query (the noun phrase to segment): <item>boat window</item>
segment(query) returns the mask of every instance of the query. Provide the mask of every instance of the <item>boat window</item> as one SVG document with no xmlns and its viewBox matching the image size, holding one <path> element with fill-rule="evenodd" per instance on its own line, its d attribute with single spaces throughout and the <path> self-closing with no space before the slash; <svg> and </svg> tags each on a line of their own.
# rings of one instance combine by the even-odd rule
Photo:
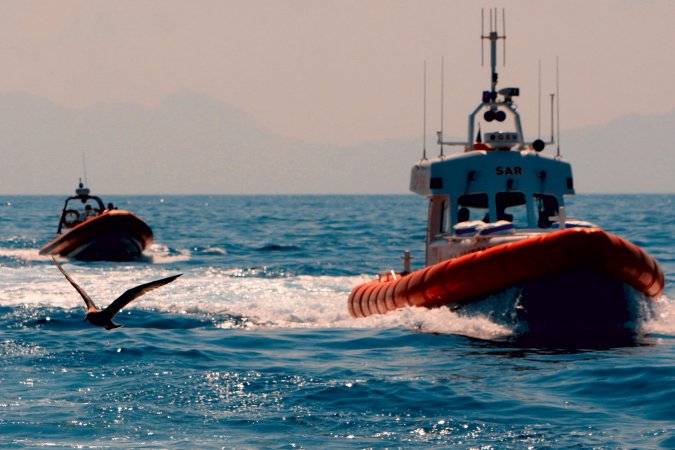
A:
<svg viewBox="0 0 675 450">
<path fill-rule="evenodd" d="M 458 205 L 457 220 L 455 223 L 466 221 L 481 220 L 486 220 L 488 213 L 488 195 L 484 193 L 473 193 L 463 195 L 458 198 Z"/>
<path fill-rule="evenodd" d="M 449 203 L 447 200 L 443 200 L 441 208 L 440 227 L 441 233 L 448 233 L 451 223 L 449 219 Z"/>
<path fill-rule="evenodd" d="M 103 211 L 98 201 L 92 197 L 87 198 L 78 198 L 69 200 L 66 205 L 66 209 L 71 209 L 76 210 L 81 213 L 90 216 L 96 215 Z"/>
<path fill-rule="evenodd" d="M 558 215 L 559 206 L 557 198 L 555 196 L 546 194 L 534 194 L 538 215 L 538 219 L 537 223 L 540 228 L 550 228 L 553 222 L 549 217 Z"/>
<path fill-rule="evenodd" d="M 527 226 L 528 222 L 526 199 L 525 194 L 521 192 L 510 192 L 498 192 L 496 195 L 496 199 L 497 221 L 504 220 L 523 226 Z"/>
<path fill-rule="evenodd" d="M 82 222 L 97 216 L 105 210 L 103 203 L 97 196 L 91 196 L 80 195 L 71 197 L 66 200 L 57 232 L 59 235 L 63 227 L 71 228 Z"/>
</svg>

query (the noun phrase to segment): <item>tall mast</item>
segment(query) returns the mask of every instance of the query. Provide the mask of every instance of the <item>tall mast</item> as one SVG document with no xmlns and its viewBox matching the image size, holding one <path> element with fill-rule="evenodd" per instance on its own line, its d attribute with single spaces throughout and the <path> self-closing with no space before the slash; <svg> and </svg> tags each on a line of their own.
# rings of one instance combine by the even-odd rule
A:
<svg viewBox="0 0 675 450">
<path fill-rule="evenodd" d="M 466 140 L 457 142 L 443 140 L 443 131 L 437 132 L 438 137 L 437 142 L 441 147 L 441 153 L 444 145 L 463 146 L 467 152 L 476 149 L 475 143 L 477 137 L 475 133 L 480 112 L 485 122 L 502 122 L 509 117 L 513 118 L 514 127 L 513 131 L 498 131 L 490 132 L 490 138 L 498 148 L 514 148 L 521 150 L 531 149 L 537 151 L 543 150 L 545 143 L 540 139 L 541 129 L 541 104 L 539 103 L 538 134 L 538 138 L 532 142 L 525 142 L 521 118 L 513 98 L 520 96 L 520 89 L 516 87 L 505 87 L 498 89 L 499 76 L 497 71 L 498 59 L 498 41 L 503 40 L 502 64 L 505 65 L 506 53 L 505 10 L 502 10 L 502 29 L 501 34 L 498 28 L 499 17 L 497 8 L 491 8 L 489 12 L 489 28 L 487 33 L 485 29 L 485 17 L 484 10 L 481 11 L 481 64 L 484 65 L 484 53 L 485 39 L 490 43 L 490 89 L 482 91 L 482 100 L 473 111 L 469 114 Z M 541 62 L 539 68 L 539 91 L 541 90 Z M 541 93 L 539 92 L 539 101 L 541 103 Z"/>
<path fill-rule="evenodd" d="M 480 38 L 483 40 L 487 39 L 490 43 L 490 56 L 491 72 L 491 90 L 492 98 L 495 99 L 497 93 L 496 88 L 498 80 L 498 74 L 496 69 L 497 65 L 497 41 L 501 39 L 506 40 L 506 35 L 504 34 L 500 36 L 498 32 L 497 19 L 497 8 L 493 9 L 490 9 L 490 32 L 486 35 L 482 33 Z M 504 9 L 503 12 L 503 22 L 505 27 L 505 20 Z M 504 47 L 504 63 L 505 61 L 505 45 Z"/>
</svg>

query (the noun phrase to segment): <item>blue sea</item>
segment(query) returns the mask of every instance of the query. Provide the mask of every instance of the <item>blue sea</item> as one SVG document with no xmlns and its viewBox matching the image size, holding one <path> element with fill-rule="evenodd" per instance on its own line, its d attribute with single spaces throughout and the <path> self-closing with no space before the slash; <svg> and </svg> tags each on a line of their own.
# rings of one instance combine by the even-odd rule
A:
<svg viewBox="0 0 675 450">
<path fill-rule="evenodd" d="M 108 332 L 83 321 L 85 304 L 48 258 L 38 256 L 38 248 L 53 238 L 63 200 L 60 196 L 0 197 L 0 448 L 233 448 L 238 449 L 449 448 L 470 449 L 615 448 L 675 449 L 675 195 L 580 195 L 568 200 L 568 213 L 576 219 L 591 221 L 641 246 L 660 261 L 667 278 L 666 294 L 641 316 L 636 335 L 627 339 L 579 340 L 574 336 L 554 342 L 519 341 L 517 327 L 498 319 L 501 313 L 484 308 L 471 315 L 460 315 L 447 309 L 408 309 L 365 319 L 351 319 L 346 308 L 350 289 L 386 269 L 401 270 L 403 250 L 412 250 L 414 269 L 423 266 L 427 200 L 411 195 L 386 196 L 102 196 L 146 219 L 155 232 L 155 241 L 142 262 L 122 263 L 64 261 L 65 270 L 102 306 L 137 284 L 183 272 L 183 277 L 134 301 L 115 318 L 125 326 Z"/>
</svg>

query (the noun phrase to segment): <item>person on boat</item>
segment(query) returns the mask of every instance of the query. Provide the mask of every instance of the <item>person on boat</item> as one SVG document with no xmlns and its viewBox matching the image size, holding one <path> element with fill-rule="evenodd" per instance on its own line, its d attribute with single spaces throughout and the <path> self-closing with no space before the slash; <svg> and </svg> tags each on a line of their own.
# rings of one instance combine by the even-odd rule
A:
<svg viewBox="0 0 675 450">
<path fill-rule="evenodd" d="M 84 210 L 80 215 L 80 221 L 82 222 L 97 215 L 95 211 L 92 209 L 91 205 L 86 205 Z"/>
</svg>

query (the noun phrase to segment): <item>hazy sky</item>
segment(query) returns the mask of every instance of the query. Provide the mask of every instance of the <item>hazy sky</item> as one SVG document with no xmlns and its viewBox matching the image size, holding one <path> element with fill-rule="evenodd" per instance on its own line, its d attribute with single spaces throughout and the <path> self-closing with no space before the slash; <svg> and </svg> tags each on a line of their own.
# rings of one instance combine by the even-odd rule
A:
<svg viewBox="0 0 675 450">
<path fill-rule="evenodd" d="M 319 143 L 350 144 L 364 141 L 415 136 L 422 133 L 422 87 L 424 60 L 428 66 L 428 132 L 439 129 L 440 59 L 445 57 L 445 134 L 464 135 L 466 114 L 478 104 L 481 90 L 488 87 L 488 67 L 480 67 L 480 1 L 318 0 L 62 1 L 24 0 L 0 2 L 0 92 L 22 91 L 70 107 L 83 107 L 102 102 L 132 102 L 153 106 L 175 91 L 191 90 L 232 104 L 246 111 L 274 133 Z M 555 56 L 560 58 L 562 129 L 603 123 L 627 113 L 660 114 L 675 108 L 675 51 L 675 0 L 571 1 L 489 1 L 485 6 L 506 7 L 507 65 L 499 68 L 502 84 L 521 87 L 520 110 L 525 112 L 526 135 L 536 134 L 538 61 L 542 60 L 545 132 L 548 128 L 548 94 L 554 90 Z"/>
</svg>

